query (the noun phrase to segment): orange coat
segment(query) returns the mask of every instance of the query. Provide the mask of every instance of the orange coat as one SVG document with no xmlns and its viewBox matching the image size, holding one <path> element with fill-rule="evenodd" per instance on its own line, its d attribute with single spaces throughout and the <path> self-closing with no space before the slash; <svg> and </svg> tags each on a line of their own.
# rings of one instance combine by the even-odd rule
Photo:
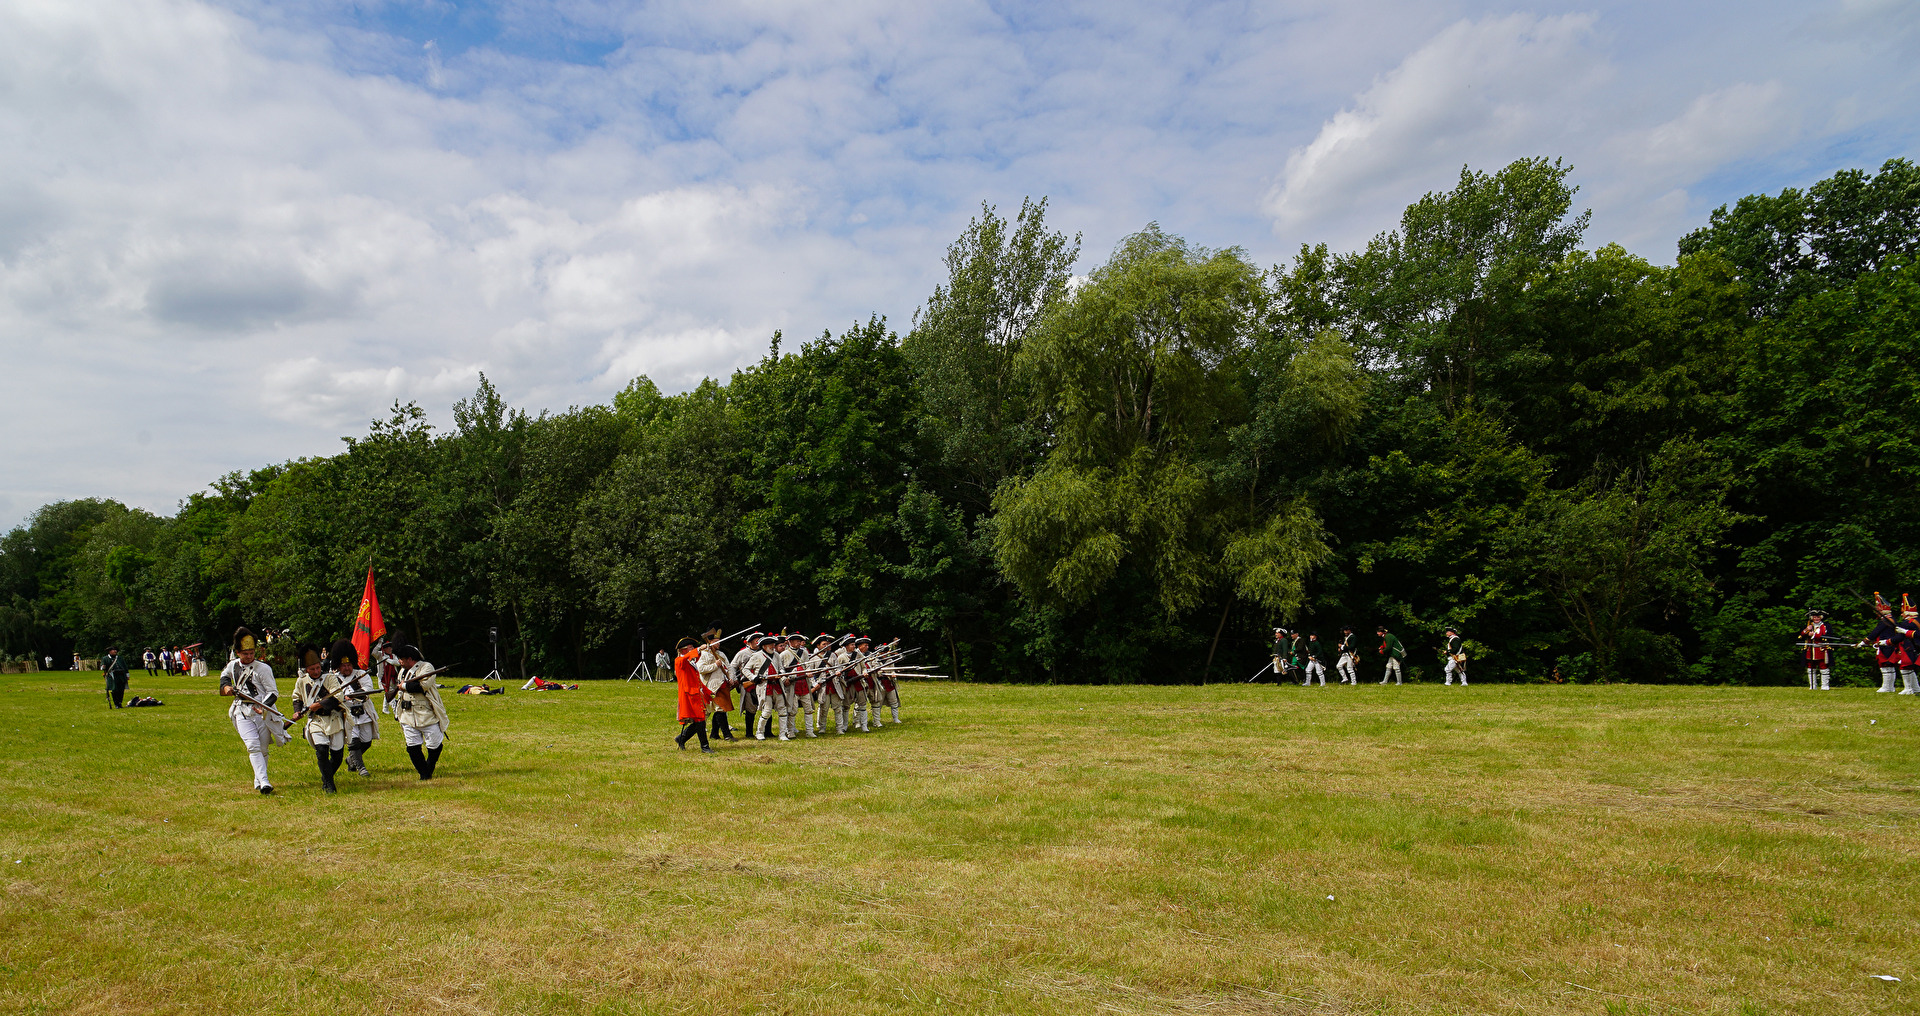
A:
<svg viewBox="0 0 1920 1016">
<path fill-rule="evenodd" d="M 698 720 L 703 722 L 706 717 L 706 705 L 709 694 L 696 668 L 698 649 L 694 647 L 676 657 L 673 664 L 678 688 L 678 715 L 682 723 Z"/>
</svg>

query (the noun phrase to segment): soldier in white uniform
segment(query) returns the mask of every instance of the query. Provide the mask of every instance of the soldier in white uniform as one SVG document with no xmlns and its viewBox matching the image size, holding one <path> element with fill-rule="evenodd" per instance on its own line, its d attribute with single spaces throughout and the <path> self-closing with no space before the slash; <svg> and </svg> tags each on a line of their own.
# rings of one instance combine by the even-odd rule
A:
<svg viewBox="0 0 1920 1016">
<path fill-rule="evenodd" d="M 401 724 L 409 755 L 421 780 L 433 779 L 449 723 L 449 718 L 437 690 L 438 684 L 431 675 L 434 668 L 428 663 L 419 659 L 419 650 L 411 645 L 402 645 L 393 650 L 401 668 L 397 676 L 398 693 L 394 703 L 394 714 Z"/>
<path fill-rule="evenodd" d="M 1357 685 L 1357 666 L 1359 655 L 1356 638 L 1350 625 L 1341 629 L 1341 638 L 1336 649 L 1336 670 L 1340 677 L 1340 683 Z"/>
<path fill-rule="evenodd" d="M 336 792 L 334 777 L 343 762 L 348 730 L 347 711 L 337 694 L 342 690 L 340 675 L 328 670 L 319 648 L 303 644 L 295 649 L 301 670 L 295 681 L 293 695 L 298 711 L 295 718 L 305 717 L 304 737 L 314 748 L 323 790 L 330 794 Z"/>
<path fill-rule="evenodd" d="M 342 696 L 347 708 L 348 737 L 346 768 L 364 777 L 371 775 L 364 762 L 364 754 L 379 737 L 378 710 L 369 699 L 381 690 L 377 678 L 371 673 L 358 669 L 358 650 L 350 640 L 338 640 L 330 649 L 330 658 L 342 685 Z"/>
<path fill-rule="evenodd" d="M 710 696 L 708 707 L 712 738 L 737 741 L 732 733 L 728 713 L 731 707 L 730 688 L 735 684 L 734 675 L 729 661 L 720 648 L 721 628 L 712 624 L 702 635 L 702 644 L 695 666 Z"/>
<path fill-rule="evenodd" d="M 775 636 L 768 648 L 770 666 L 761 688 L 762 704 L 756 736 L 760 737 L 772 727 L 774 719 L 778 718 L 777 739 L 783 742 L 790 739 L 789 731 L 793 712 L 793 699 L 791 691 L 792 670 L 797 666 L 799 654 L 790 636 Z"/>
<path fill-rule="evenodd" d="M 874 666 L 874 687 L 868 691 L 868 707 L 875 710 L 885 706 L 893 712 L 893 722 L 900 722 L 900 681 L 893 674 L 893 663 L 899 663 L 896 658 L 881 665 Z M 881 653 L 892 653 L 900 644 L 900 640 L 894 640 L 878 648 Z M 874 716 L 874 726 L 879 726 L 879 716 Z"/>
<path fill-rule="evenodd" d="M 236 699 L 229 709 L 229 716 L 248 751 L 256 790 L 262 794 L 274 793 L 268 774 L 268 754 L 271 748 L 291 740 L 273 708 L 278 699 L 278 687 L 271 668 L 255 659 L 257 645 L 254 635 L 244 626 L 236 629 L 232 646 L 235 656 L 220 673 L 219 682 L 221 694 Z"/>
<path fill-rule="evenodd" d="M 827 672 L 822 691 L 822 702 L 824 706 L 833 710 L 836 720 L 838 734 L 847 734 L 847 715 L 851 693 L 849 672 L 854 656 L 848 642 L 855 637 L 850 634 L 841 638 L 827 659 Z"/>
<path fill-rule="evenodd" d="M 833 640 L 831 635 L 823 633 L 816 638 L 803 656 L 802 665 L 806 671 L 807 693 L 799 698 L 800 709 L 805 717 L 805 730 L 808 737 L 817 737 L 817 730 L 824 728 L 822 707 L 830 693 L 830 679 L 828 673 L 830 650 Z"/>
<path fill-rule="evenodd" d="M 869 673 L 870 639 L 861 635 L 854 640 L 852 658 L 849 669 L 848 692 L 848 710 L 857 717 L 857 729 L 862 732 L 868 732 L 872 709 L 872 695 L 873 679 Z"/>
<path fill-rule="evenodd" d="M 762 707 L 760 699 L 760 678 L 764 670 L 765 656 L 760 647 L 765 635 L 759 632 L 753 632 L 744 638 L 742 647 L 730 660 L 730 669 L 741 688 L 742 702 L 741 706 L 750 736 L 756 733 L 756 715 Z"/>
<path fill-rule="evenodd" d="M 1304 676 L 1303 685 L 1310 685 L 1317 675 L 1321 687 L 1325 687 L 1325 676 L 1326 670 L 1322 657 L 1324 649 L 1318 641 L 1317 632 L 1308 634 L 1302 653 L 1304 660 Z"/>
<path fill-rule="evenodd" d="M 1444 669 L 1445 685 L 1451 685 L 1456 674 L 1462 687 L 1467 686 L 1466 655 L 1463 641 L 1456 629 L 1449 627 L 1444 630 L 1445 642 L 1441 650 L 1446 661 Z"/>
</svg>

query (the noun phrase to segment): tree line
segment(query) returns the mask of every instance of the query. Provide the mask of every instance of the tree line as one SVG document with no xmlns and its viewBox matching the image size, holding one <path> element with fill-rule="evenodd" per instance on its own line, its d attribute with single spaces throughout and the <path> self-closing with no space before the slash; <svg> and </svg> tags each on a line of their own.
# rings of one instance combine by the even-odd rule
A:
<svg viewBox="0 0 1920 1016">
<path fill-rule="evenodd" d="M 1239 248 L 1205 249 L 1150 224 L 1081 276 L 1079 240 L 1049 226 L 1043 199 L 1006 218 L 987 205 L 946 253 L 947 274 L 900 334 L 879 316 L 787 349 L 778 332 L 760 361 L 674 396 L 637 377 L 607 404 L 532 415 L 507 405 L 486 376 L 438 431 L 416 404 L 399 404 L 338 453 L 224 475 L 165 518 L 103 498 L 50 503 L 0 540 L 0 654 L 25 657 L 204 641 L 217 646 L 241 622 L 326 639 L 346 632 L 371 561 L 389 620 L 438 660 L 485 670 L 494 627 L 511 673 L 587 678 L 625 675 L 640 653 L 715 622 L 904 635 L 969 680 L 1164 683 L 1238 679 L 1261 662 L 1271 627 L 1395 629 L 1427 666 L 1441 627 L 1460 625 L 1484 679 L 1768 683 L 1797 680 L 1792 638 L 1809 606 L 1837 612 L 1842 633 L 1865 627 L 1862 591 L 1900 589 L 1920 575 L 1920 168 L 1902 159 L 1717 209 L 1663 267 L 1612 244 L 1591 248 L 1562 162 L 1529 158 L 1423 197 L 1360 251 L 1304 245 L 1289 264 L 1261 268 Z"/>
</svg>

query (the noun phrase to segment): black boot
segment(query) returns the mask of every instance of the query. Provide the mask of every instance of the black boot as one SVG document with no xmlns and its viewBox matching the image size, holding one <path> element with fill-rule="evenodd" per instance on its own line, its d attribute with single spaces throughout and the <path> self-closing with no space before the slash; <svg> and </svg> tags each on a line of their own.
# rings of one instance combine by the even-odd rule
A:
<svg viewBox="0 0 1920 1016">
<path fill-rule="evenodd" d="M 406 750 L 421 780 L 429 779 L 429 772 L 426 758 L 420 746 L 416 745 L 409 745 Z"/>
<path fill-rule="evenodd" d="M 324 745 L 315 745 L 314 748 L 323 790 L 328 793 L 334 793 L 336 789 L 332 779 L 332 774 L 330 768 L 330 759 L 331 753 L 329 747 Z"/>
<path fill-rule="evenodd" d="M 426 771 L 423 779 L 430 779 L 434 777 L 437 767 L 437 762 L 443 750 L 443 746 L 437 746 L 427 750 L 427 756 Z"/>
<path fill-rule="evenodd" d="M 329 787 L 334 785 L 334 779 L 343 765 L 345 754 L 345 749 L 333 749 L 331 753 L 327 783 Z"/>
<path fill-rule="evenodd" d="M 705 724 L 696 722 L 694 728 L 700 740 L 702 753 L 715 753 L 710 745 L 707 733 L 705 728 Z"/>
<path fill-rule="evenodd" d="M 353 741 L 350 745 L 345 764 L 348 769 L 364 777 L 371 776 L 364 763 L 364 753 L 372 742 L 365 741 Z"/>
<path fill-rule="evenodd" d="M 699 723 L 699 721 L 687 721 L 683 723 L 681 732 L 677 735 L 674 741 L 681 750 L 685 749 L 686 743 L 691 737 L 694 729 Z"/>
</svg>

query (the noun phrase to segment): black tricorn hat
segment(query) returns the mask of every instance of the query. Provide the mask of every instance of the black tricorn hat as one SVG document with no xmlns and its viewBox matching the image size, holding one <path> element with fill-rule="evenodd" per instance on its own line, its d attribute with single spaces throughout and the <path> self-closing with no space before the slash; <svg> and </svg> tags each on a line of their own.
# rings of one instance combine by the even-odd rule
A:
<svg viewBox="0 0 1920 1016">
<path fill-rule="evenodd" d="M 302 643 L 296 649 L 296 655 L 301 669 L 320 666 L 323 662 L 319 648 L 311 644 Z"/>
<path fill-rule="evenodd" d="M 244 625 L 236 628 L 230 648 L 235 652 L 257 650 L 257 644 L 254 634 Z"/>
<path fill-rule="evenodd" d="M 358 649 L 351 640 L 341 639 L 333 642 L 329 648 L 329 657 L 336 667 L 343 661 L 347 662 L 351 667 L 358 668 Z"/>
<path fill-rule="evenodd" d="M 396 658 L 418 660 L 421 656 L 419 649 L 411 644 L 401 644 L 393 648 L 392 653 Z"/>
<path fill-rule="evenodd" d="M 1828 616 L 1827 611 L 1816 608 L 1807 611 L 1808 618 L 1816 618 L 1823 619 Z"/>
</svg>

